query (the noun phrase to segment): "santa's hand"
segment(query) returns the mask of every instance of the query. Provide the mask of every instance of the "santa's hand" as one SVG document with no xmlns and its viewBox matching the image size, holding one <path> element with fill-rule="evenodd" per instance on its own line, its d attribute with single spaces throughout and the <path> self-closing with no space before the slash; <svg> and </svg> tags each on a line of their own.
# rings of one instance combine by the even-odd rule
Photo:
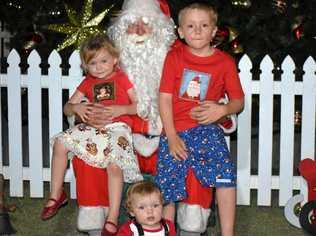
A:
<svg viewBox="0 0 316 236">
<path fill-rule="evenodd" d="M 104 111 L 105 115 L 111 119 L 115 118 L 124 114 L 124 108 L 123 106 L 111 105 L 109 106 L 104 107 Z"/>
<path fill-rule="evenodd" d="M 173 136 L 168 137 L 168 141 L 169 149 L 170 154 L 177 160 L 183 160 L 187 159 L 188 155 L 186 146 L 183 140 L 177 135 L 173 135 Z"/>
<path fill-rule="evenodd" d="M 225 105 L 221 105 L 216 102 L 212 101 L 204 101 L 199 104 L 199 106 L 192 108 L 190 114 L 191 118 L 196 120 L 200 124 L 209 124 L 213 123 L 217 121 L 224 116 L 225 116 Z"/>
</svg>

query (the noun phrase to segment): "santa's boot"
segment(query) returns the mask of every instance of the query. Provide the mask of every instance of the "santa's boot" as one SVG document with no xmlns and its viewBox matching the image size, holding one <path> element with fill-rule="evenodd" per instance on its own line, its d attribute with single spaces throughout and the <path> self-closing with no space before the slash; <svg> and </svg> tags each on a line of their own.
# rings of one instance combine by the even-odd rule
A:
<svg viewBox="0 0 316 236">
<path fill-rule="evenodd" d="M 108 207 L 95 207 L 79 206 L 79 211 L 77 221 L 77 226 L 78 230 L 84 232 L 88 233 L 88 235 L 93 236 L 100 236 L 103 228 L 104 223 L 108 213 Z"/>
<path fill-rule="evenodd" d="M 105 170 L 87 165 L 84 161 L 76 157 L 74 157 L 72 161 L 74 171 L 76 180 L 77 201 L 79 208 L 77 220 L 77 227 L 79 231 L 85 232 L 92 236 L 93 235 L 100 235 L 106 218 L 108 213 L 108 207 L 109 203 L 108 199 L 107 178 L 107 174 Z"/>
<path fill-rule="evenodd" d="M 178 204 L 177 213 L 177 223 L 179 227 L 179 235 L 182 236 L 199 236 L 202 234 L 201 233 L 205 232 L 207 227 L 209 215 L 210 215 L 210 209 L 205 209 L 198 205 L 192 205 L 184 203 L 180 203 Z"/>
</svg>

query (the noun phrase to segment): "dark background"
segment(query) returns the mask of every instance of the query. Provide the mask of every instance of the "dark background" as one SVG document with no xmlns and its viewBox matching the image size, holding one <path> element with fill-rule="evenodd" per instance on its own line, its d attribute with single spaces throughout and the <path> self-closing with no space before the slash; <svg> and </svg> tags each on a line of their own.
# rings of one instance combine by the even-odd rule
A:
<svg viewBox="0 0 316 236">
<path fill-rule="evenodd" d="M 315 58 L 316 52 L 316 0 L 271 0 L 267 1 L 255 0 L 210 0 L 201 2 L 207 2 L 215 6 L 219 13 L 219 28 L 217 40 L 218 47 L 228 52 L 238 59 L 244 54 L 248 55 L 255 65 L 260 62 L 264 55 L 269 54 L 278 66 L 286 55 L 290 55 L 298 64 L 298 70 L 309 55 Z M 47 29 L 49 24 L 64 23 L 70 22 L 65 9 L 65 4 L 75 9 L 78 13 L 79 18 L 85 0 L 2 0 L 0 3 L 0 20 L 5 23 L 6 29 L 12 33 L 12 39 L 7 47 L 17 49 L 21 54 L 27 56 L 32 49 L 38 50 L 44 62 L 52 50 L 65 39 L 66 35 L 56 32 Z M 120 10 L 123 0 L 95 0 L 93 3 L 93 16 L 115 4 L 109 13 L 100 24 L 100 28 L 106 29 L 112 17 Z M 180 8 L 193 1 L 183 0 L 168 0 L 172 12 L 172 16 L 177 24 L 177 18 L 176 16 Z M 66 58 L 74 50 L 72 46 L 61 51 L 60 54 Z"/>
</svg>

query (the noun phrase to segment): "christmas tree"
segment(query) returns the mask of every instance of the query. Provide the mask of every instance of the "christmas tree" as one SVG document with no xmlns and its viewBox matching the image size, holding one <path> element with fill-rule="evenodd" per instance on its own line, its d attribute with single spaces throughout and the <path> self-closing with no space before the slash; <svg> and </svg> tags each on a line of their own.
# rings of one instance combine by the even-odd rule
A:
<svg viewBox="0 0 316 236">
<path fill-rule="evenodd" d="M 238 59 L 242 54 L 247 54 L 255 64 L 261 61 L 264 55 L 269 54 L 276 63 L 280 64 L 286 55 L 291 55 L 300 67 L 308 56 L 316 57 L 316 0 L 273 0 L 269 1 L 249 0 L 204 0 L 216 7 L 219 13 L 218 31 L 216 39 L 216 46 L 230 53 Z M 99 28 L 106 29 L 112 17 L 120 10 L 123 1 L 103 0 L 18 0 L 1 1 L 0 15 L 1 20 L 12 35 L 9 47 L 27 55 L 33 49 L 37 50 L 44 59 L 52 50 L 57 48 L 59 44 L 65 40 L 66 35 L 50 30 L 48 25 L 55 24 L 69 23 L 72 19 L 69 18 L 70 6 L 73 11 L 73 17 L 82 17 L 84 3 L 89 1 L 92 5 L 92 15 L 96 16 L 101 12 L 108 9 L 109 11 L 98 25 Z M 177 23 L 176 15 L 181 7 L 193 1 L 177 0 L 169 0 L 173 19 Z M 60 51 L 61 55 L 69 55 L 74 49 L 74 44 Z"/>
</svg>

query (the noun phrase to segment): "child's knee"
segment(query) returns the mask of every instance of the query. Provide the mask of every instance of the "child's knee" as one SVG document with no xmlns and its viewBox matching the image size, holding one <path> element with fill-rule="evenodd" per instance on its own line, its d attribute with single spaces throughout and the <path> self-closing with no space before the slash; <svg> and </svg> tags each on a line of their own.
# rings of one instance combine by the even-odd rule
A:
<svg viewBox="0 0 316 236">
<path fill-rule="evenodd" d="M 106 167 L 108 168 L 106 168 L 108 173 L 115 174 L 122 174 L 122 170 L 121 169 L 117 164 L 111 163 Z"/>
</svg>

